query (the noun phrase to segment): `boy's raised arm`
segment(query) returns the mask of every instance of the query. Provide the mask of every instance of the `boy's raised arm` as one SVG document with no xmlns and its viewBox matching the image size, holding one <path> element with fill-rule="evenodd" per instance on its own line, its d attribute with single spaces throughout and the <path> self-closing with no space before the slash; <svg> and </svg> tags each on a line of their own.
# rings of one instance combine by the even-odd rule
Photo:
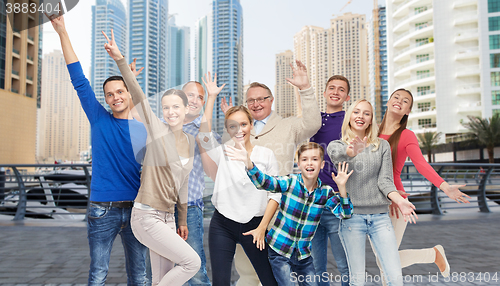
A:
<svg viewBox="0 0 500 286">
<path fill-rule="evenodd" d="M 62 14 L 62 9 L 58 15 L 54 14 L 49 15 L 45 14 L 47 18 L 51 21 L 52 26 L 59 36 L 64 57 L 67 65 L 72 64 L 70 63 L 78 62 L 78 59 L 74 51 L 70 41 L 69 36 L 65 27 L 64 18 Z"/>
</svg>

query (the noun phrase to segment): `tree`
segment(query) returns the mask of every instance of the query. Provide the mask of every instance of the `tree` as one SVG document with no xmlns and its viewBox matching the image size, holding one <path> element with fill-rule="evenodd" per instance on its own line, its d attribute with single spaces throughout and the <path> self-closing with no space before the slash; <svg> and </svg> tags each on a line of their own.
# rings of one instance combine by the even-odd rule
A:
<svg viewBox="0 0 500 286">
<path fill-rule="evenodd" d="M 490 118 L 482 118 L 475 116 L 468 116 L 469 122 L 465 123 L 461 123 L 464 127 L 470 130 L 470 132 L 479 143 L 486 146 L 488 154 L 489 163 L 494 163 L 494 147 L 500 143 L 500 114 L 495 114 Z"/>
<path fill-rule="evenodd" d="M 432 151 L 436 146 L 439 141 L 441 134 L 440 132 L 426 132 L 422 133 L 416 134 L 420 144 L 420 147 L 427 151 L 428 161 L 430 164 L 432 161 Z"/>
</svg>

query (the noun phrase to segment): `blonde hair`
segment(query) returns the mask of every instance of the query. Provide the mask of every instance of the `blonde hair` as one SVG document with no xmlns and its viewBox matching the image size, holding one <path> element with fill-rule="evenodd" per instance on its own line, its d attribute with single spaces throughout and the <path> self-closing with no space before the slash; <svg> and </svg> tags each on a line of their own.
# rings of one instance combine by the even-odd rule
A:
<svg viewBox="0 0 500 286">
<path fill-rule="evenodd" d="M 243 112 L 247 117 L 249 121 L 250 124 L 253 125 L 253 118 L 248 108 L 242 105 L 238 105 L 240 106 L 234 106 L 227 110 L 225 114 L 225 118 L 224 125 L 227 129 L 227 126 L 228 118 L 233 114 L 239 111 Z"/>
<path fill-rule="evenodd" d="M 362 102 L 367 102 L 370 106 L 372 111 L 371 114 L 371 122 L 365 131 L 365 135 L 368 143 L 373 145 L 375 147 L 371 151 L 375 151 L 379 148 L 380 142 L 378 135 L 378 127 L 376 123 L 374 117 L 373 107 L 370 102 L 364 99 L 361 99 L 354 102 L 348 109 L 345 115 L 344 120 L 342 126 L 342 141 L 350 145 L 350 141 L 354 139 L 356 135 L 354 133 L 351 129 L 350 120 L 351 115 L 358 104 Z"/>
</svg>

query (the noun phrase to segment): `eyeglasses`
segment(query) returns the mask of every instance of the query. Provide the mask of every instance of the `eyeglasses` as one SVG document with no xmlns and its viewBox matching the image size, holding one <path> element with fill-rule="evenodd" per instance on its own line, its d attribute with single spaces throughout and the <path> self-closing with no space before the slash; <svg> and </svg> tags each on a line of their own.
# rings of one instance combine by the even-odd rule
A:
<svg viewBox="0 0 500 286">
<path fill-rule="evenodd" d="M 260 104 L 261 103 L 262 103 L 267 99 L 271 97 L 272 96 L 266 96 L 268 97 L 253 99 L 247 100 L 246 102 L 248 106 L 254 105 L 256 102 Z"/>
</svg>

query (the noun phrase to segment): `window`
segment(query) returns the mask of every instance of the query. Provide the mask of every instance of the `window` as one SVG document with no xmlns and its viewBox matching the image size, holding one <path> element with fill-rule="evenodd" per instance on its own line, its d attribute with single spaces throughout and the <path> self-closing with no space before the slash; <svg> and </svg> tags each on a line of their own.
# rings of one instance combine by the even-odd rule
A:
<svg viewBox="0 0 500 286">
<path fill-rule="evenodd" d="M 492 112 L 493 112 L 492 115 L 500 114 L 500 109 L 493 109 Z"/>
<path fill-rule="evenodd" d="M 422 70 L 424 71 L 419 71 L 415 72 L 417 73 L 417 79 L 420 79 L 425 78 L 430 76 L 430 70 Z"/>
<path fill-rule="evenodd" d="M 425 28 L 428 26 L 428 22 L 422 22 L 420 23 L 415 23 L 415 29 L 417 30 Z"/>
<path fill-rule="evenodd" d="M 496 91 L 492 91 L 492 104 L 495 105 L 500 105 L 500 90 L 494 90 Z"/>
<path fill-rule="evenodd" d="M 417 96 L 420 96 L 432 93 L 430 91 L 430 86 L 420 86 L 422 87 L 417 87 Z"/>
<path fill-rule="evenodd" d="M 429 38 L 420 38 L 422 39 L 417 39 L 415 40 L 416 44 L 417 47 L 425 44 L 429 43 Z"/>
<path fill-rule="evenodd" d="M 425 11 L 427 11 L 427 6 L 423 6 L 425 7 L 415 7 L 414 10 L 415 14 L 417 14 L 421 13 Z"/>
<path fill-rule="evenodd" d="M 490 54 L 490 68 L 499 68 L 500 66 L 500 54 Z"/>
<path fill-rule="evenodd" d="M 491 86 L 500 86 L 500 72 L 491 72 Z"/>
<path fill-rule="evenodd" d="M 429 60 L 429 54 L 422 54 L 420 55 L 416 55 L 416 62 L 418 63 L 423 62 Z"/>
<path fill-rule="evenodd" d="M 490 35 L 489 38 L 489 42 L 490 50 L 496 49 L 500 49 L 500 35 Z"/>
<path fill-rule="evenodd" d="M 431 103 L 429 102 L 425 102 L 421 103 L 418 103 L 418 109 L 422 112 L 429 111 L 431 107 Z"/>
<path fill-rule="evenodd" d="M 432 126 L 432 119 L 428 118 L 423 118 L 425 119 L 418 119 L 418 124 L 420 128 L 425 128 L 434 127 L 436 126 Z"/>
<path fill-rule="evenodd" d="M 500 0 L 488 0 L 488 13 L 500 12 Z"/>
<path fill-rule="evenodd" d="M 496 16 L 498 17 L 489 17 L 489 22 L 488 20 L 489 26 L 489 31 L 496 31 L 500 30 L 500 16 Z"/>
</svg>

